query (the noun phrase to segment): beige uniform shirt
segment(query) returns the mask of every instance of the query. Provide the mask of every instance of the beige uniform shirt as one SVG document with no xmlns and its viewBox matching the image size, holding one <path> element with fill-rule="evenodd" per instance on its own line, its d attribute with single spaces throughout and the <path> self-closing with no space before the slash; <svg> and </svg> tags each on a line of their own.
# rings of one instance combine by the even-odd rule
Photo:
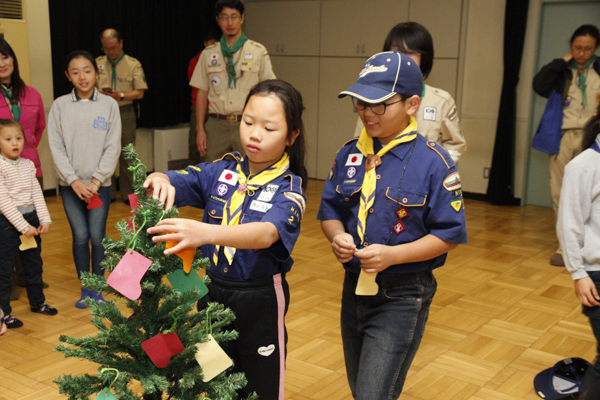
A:
<svg viewBox="0 0 600 400">
<path fill-rule="evenodd" d="M 209 112 L 223 115 L 236 114 L 242 114 L 246 98 L 251 88 L 259 82 L 269 79 L 276 79 L 267 50 L 263 45 L 252 40 L 247 40 L 239 51 L 234 54 L 233 59 L 237 80 L 235 87 L 229 87 L 228 82 L 227 66 L 222 53 L 220 43 L 207 47 L 202 53 L 190 81 L 190 85 L 197 88 L 208 92 Z"/>
<path fill-rule="evenodd" d="M 117 78 L 116 89 L 113 88 L 113 91 L 122 92 L 127 92 L 138 89 L 147 90 L 148 88 L 145 75 L 141 63 L 135 58 L 125 55 L 121 61 L 116 66 Z M 108 60 L 106 55 L 95 58 L 99 69 L 99 77 L 96 83 L 97 89 L 111 88 L 112 76 L 112 65 Z M 133 103 L 132 101 L 118 100 L 119 106 L 127 105 Z"/>
<path fill-rule="evenodd" d="M 582 93 L 580 85 L 579 74 L 577 69 L 571 68 L 573 76 L 569 89 L 567 98 L 564 104 L 562 129 L 583 129 L 586 123 L 596 112 L 600 99 L 600 77 L 596 72 L 593 67 L 587 68 L 586 84 L 587 106 L 584 110 L 582 107 Z"/>
<path fill-rule="evenodd" d="M 460 125 L 455 102 L 449 93 L 444 90 L 425 85 L 425 95 L 421 100 L 421 104 L 416 115 L 417 124 L 419 133 L 428 139 L 436 142 L 442 146 L 450 155 L 455 163 L 459 160 L 460 156 L 466 151 L 466 142 L 460 131 Z M 355 132 L 355 137 L 359 136 L 364 126 L 359 117 Z"/>
</svg>

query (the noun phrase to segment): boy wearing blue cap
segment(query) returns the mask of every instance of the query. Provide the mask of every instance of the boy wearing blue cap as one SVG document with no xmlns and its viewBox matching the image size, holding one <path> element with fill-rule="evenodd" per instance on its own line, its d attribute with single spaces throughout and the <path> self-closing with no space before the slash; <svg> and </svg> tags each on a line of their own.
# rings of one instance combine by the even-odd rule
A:
<svg viewBox="0 0 600 400">
<path fill-rule="evenodd" d="M 417 64 L 409 57 L 396 52 L 384 52 L 371 57 L 364 66 L 355 85 L 340 93 L 339 97 L 350 96 L 365 127 L 360 136 L 346 143 L 339 151 L 324 188 L 318 216 L 324 233 L 332 243 L 332 250 L 346 270 L 342 301 L 341 326 L 347 375 L 354 399 L 392 399 L 400 396 L 407 372 L 420 344 L 429 310 L 437 285 L 432 271 L 444 264 L 448 252 L 467 240 L 463 201 L 459 174 L 453 160 L 442 147 L 418 134 L 414 115 L 419 107 L 423 85 L 422 74 Z"/>
</svg>

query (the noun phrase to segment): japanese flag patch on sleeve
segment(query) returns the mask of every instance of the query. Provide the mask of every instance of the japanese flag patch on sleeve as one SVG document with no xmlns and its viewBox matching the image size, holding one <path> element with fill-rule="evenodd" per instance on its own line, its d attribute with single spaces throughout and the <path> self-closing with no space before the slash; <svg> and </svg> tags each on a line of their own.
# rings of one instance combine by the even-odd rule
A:
<svg viewBox="0 0 600 400">
<path fill-rule="evenodd" d="M 363 154 L 361 153 L 355 153 L 353 154 L 349 154 L 348 157 L 347 161 L 345 165 L 348 166 L 358 166 L 362 164 L 363 158 Z"/>
<path fill-rule="evenodd" d="M 221 174 L 218 180 L 220 182 L 224 182 L 230 185 L 236 185 L 238 180 L 237 179 L 237 172 L 226 169 L 221 173 Z"/>
</svg>

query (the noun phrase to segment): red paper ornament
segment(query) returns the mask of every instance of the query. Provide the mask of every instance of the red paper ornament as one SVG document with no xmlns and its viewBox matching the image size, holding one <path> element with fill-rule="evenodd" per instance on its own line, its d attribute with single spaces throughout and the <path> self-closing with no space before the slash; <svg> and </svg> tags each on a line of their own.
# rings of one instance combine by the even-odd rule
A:
<svg viewBox="0 0 600 400">
<path fill-rule="evenodd" d="M 167 334 L 161 333 L 143 342 L 142 347 L 155 365 L 159 368 L 164 368 L 169 365 L 172 356 L 179 354 L 185 350 L 185 348 L 178 337 L 175 331 Z"/>
</svg>

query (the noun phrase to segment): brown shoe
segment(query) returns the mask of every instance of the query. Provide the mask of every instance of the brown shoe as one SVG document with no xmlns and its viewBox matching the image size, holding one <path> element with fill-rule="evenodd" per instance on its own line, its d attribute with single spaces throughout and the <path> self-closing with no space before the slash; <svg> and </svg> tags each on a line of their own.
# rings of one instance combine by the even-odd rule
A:
<svg viewBox="0 0 600 400">
<path fill-rule="evenodd" d="M 550 265 L 555 266 L 562 267 L 566 266 L 565 265 L 562 254 L 556 253 L 552 255 L 550 259 Z"/>
</svg>

